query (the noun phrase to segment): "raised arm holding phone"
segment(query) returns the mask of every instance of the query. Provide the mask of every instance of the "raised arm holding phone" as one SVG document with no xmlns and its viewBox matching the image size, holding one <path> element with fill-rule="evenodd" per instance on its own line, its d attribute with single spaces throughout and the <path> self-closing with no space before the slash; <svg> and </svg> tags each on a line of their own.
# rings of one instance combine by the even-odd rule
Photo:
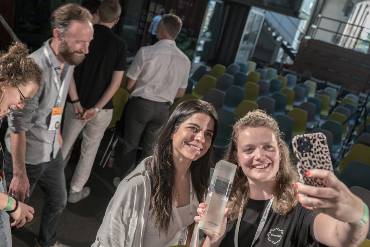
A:
<svg viewBox="0 0 370 247">
<path fill-rule="evenodd" d="M 326 187 L 318 187 L 297 182 L 298 175 L 290 160 L 289 150 L 283 140 L 277 123 L 273 118 L 261 111 L 257 110 L 249 113 L 234 125 L 230 146 L 226 154 L 225 159 L 238 165 L 233 187 L 231 193 L 227 212 L 225 216 L 225 230 L 223 234 L 213 234 L 208 232 L 203 246 L 256 246 L 318 246 L 322 245 L 333 246 L 359 246 L 366 237 L 369 225 L 368 207 L 342 183 L 335 176 L 331 171 L 319 169 L 312 169 L 305 172 L 305 177 L 320 178 Z M 201 203 L 198 209 L 199 216 L 195 217 L 196 222 L 203 216 L 207 205 Z"/>
</svg>

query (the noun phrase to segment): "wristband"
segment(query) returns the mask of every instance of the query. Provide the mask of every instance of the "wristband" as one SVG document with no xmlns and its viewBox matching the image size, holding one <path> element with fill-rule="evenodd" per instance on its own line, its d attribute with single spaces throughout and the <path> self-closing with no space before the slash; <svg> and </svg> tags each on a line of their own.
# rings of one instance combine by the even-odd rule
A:
<svg viewBox="0 0 370 247">
<path fill-rule="evenodd" d="M 72 103 L 72 104 L 80 102 L 80 100 L 78 99 L 74 100 L 69 101 Z"/>
<path fill-rule="evenodd" d="M 17 200 L 10 196 L 8 196 L 8 199 L 7 206 L 4 210 L 9 214 L 10 214 L 16 211 L 18 207 L 18 200 Z M 15 203 L 15 207 L 14 205 Z"/>
<path fill-rule="evenodd" d="M 369 210 L 368 206 L 364 203 L 363 202 L 364 211 L 359 223 L 361 224 L 359 225 L 364 225 L 368 223 L 369 219 Z"/>
</svg>

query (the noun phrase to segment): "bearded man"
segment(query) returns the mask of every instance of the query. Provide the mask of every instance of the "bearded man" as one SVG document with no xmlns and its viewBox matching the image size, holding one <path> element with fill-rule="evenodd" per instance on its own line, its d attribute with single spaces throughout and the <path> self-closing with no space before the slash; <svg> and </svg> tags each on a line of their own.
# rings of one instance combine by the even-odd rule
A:
<svg viewBox="0 0 370 247">
<path fill-rule="evenodd" d="M 5 139 L 7 150 L 4 155 L 4 168 L 9 189 L 9 193 L 22 201 L 27 199 L 38 183 L 44 193 L 44 202 L 38 239 L 35 246 L 49 247 L 66 246 L 56 241 L 56 232 L 58 219 L 66 205 L 67 195 L 63 164 L 60 152 L 62 140 L 59 128 L 70 81 L 73 74 L 74 66 L 82 62 L 88 51 L 89 44 L 93 37 L 92 17 L 88 10 L 76 4 L 66 4 L 55 10 L 51 17 L 52 38 L 46 41 L 42 47 L 30 55 L 40 67 L 42 71 L 42 85 L 36 95 L 27 101 L 23 110 L 13 112 L 8 118 L 9 128 Z"/>
</svg>

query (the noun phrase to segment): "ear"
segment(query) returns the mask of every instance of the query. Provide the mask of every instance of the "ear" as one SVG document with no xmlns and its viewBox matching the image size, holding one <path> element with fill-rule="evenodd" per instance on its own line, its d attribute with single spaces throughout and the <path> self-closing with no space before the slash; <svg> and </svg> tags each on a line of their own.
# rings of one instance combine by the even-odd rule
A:
<svg viewBox="0 0 370 247">
<path fill-rule="evenodd" d="M 57 39 L 59 41 L 61 41 L 63 37 L 61 36 L 63 36 L 61 31 L 59 30 L 61 29 L 55 28 L 53 30 L 53 37 Z"/>
</svg>

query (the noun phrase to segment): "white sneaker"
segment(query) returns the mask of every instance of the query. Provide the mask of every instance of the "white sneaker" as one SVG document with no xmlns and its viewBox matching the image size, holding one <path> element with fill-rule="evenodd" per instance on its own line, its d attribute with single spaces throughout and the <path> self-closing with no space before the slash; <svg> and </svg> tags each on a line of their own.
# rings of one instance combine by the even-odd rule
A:
<svg viewBox="0 0 370 247">
<path fill-rule="evenodd" d="M 70 245 L 66 245 L 61 243 L 57 241 L 54 245 L 50 246 L 51 247 L 72 247 Z"/>
<path fill-rule="evenodd" d="M 68 202 L 71 203 L 76 203 L 89 196 L 90 192 L 90 188 L 86 186 L 87 187 L 82 187 L 84 188 L 80 191 L 78 192 L 70 192 L 68 198 Z"/>
<path fill-rule="evenodd" d="M 121 181 L 121 178 L 119 177 L 114 177 L 113 181 L 113 185 L 117 188 L 119 185 Z"/>
</svg>

